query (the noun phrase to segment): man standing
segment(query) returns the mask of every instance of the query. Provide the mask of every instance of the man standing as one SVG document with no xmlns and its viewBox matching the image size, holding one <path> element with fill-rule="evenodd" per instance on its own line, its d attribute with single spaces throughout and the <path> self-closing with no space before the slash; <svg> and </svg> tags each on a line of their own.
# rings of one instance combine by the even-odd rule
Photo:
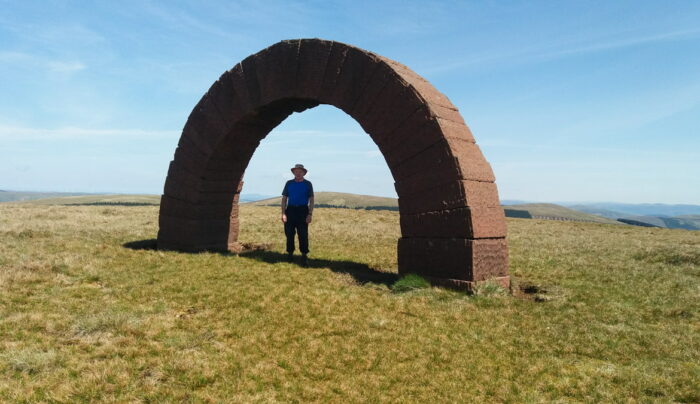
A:
<svg viewBox="0 0 700 404">
<path fill-rule="evenodd" d="M 312 215 L 314 204 L 314 196 L 312 183 L 304 178 L 307 172 L 302 164 L 296 164 L 291 170 L 295 178 L 287 181 L 282 192 L 281 208 L 286 238 L 287 259 L 289 263 L 293 261 L 293 254 L 295 247 L 294 237 L 296 232 L 298 233 L 299 243 L 299 248 L 302 254 L 302 258 L 301 265 L 308 266 L 307 255 L 309 251 L 308 246 L 308 225 L 312 220 Z"/>
</svg>

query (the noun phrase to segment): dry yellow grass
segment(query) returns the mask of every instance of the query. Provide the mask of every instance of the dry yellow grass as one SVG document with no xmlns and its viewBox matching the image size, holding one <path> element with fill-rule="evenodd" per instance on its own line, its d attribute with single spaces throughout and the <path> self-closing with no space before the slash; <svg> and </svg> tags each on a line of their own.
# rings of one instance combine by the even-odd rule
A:
<svg viewBox="0 0 700 404">
<path fill-rule="evenodd" d="M 317 209 L 311 229 L 311 267 L 304 268 L 281 261 L 284 240 L 277 207 L 241 207 L 242 241 L 271 244 L 271 250 L 237 256 L 213 253 L 191 254 L 133 248 L 148 245 L 157 232 L 157 207 L 34 206 L 1 204 L 0 209 L 0 402 L 302 402 L 311 401 L 434 402 L 507 401 L 511 402 L 700 401 L 700 232 L 579 223 L 513 219 L 508 222 L 515 296 L 492 293 L 470 296 L 436 288 L 398 294 L 387 287 L 396 279 L 396 240 L 399 236 L 398 212 Z"/>
</svg>

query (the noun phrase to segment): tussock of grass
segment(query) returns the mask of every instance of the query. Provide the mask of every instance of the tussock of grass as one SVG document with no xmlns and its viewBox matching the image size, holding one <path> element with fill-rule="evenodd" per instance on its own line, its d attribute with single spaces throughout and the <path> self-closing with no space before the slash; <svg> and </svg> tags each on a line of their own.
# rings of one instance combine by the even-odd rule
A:
<svg viewBox="0 0 700 404">
<path fill-rule="evenodd" d="M 686 248 L 682 248 L 678 246 L 663 246 L 636 253 L 633 257 L 639 260 L 643 260 L 649 262 L 662 263 L 672 265 L 687 265 L 700 266 L 700 250 L 697 246 L 693 246 Z"/>
<path fill-rule="evenodd" d="M 98 333 L 125 333 L 134 330 L 138 324 L 138 320 L 134 316 L 124 312 L 103 312 L 79 318 L 73 326 L 72 330 L 75 335 L 82 336 Z"/>
<path fill-rule="evenodd" d="M 478 284 L 477 285 L 474 290 L 474 294 L 477 296 L 504 296 L 509 294 L 509 291 L 498 284 L 490 281 L 486 281 Z"/>
<path fill-rule="evenodd" d="M 46 352 L 29 349 L 23 349 L 16 351 L 11 351 L 0 354 L 0 358 L 4 363 L 6 368 L 16 372 L 30 374 L 35 374 L 55 366 L 58 362 L 57 354 L 52 350 Z"/>
<path fill-rule="evenodd" d="M 422 289 L 430 288 L 431 286 L 429 282 L 421 276 L 414 274 L 409 274 L 404 276 L 399 279 L 393 284 L 391 288 L 393 292 L 398 293 L 403 293 L 412 291 Z"/>
<path fill-rule="evenodd" d="M 491 286 L 483 286 L 474 297 L 441 288 L 427 288 L 408 293 L 394 293 L 399 282 L 396 270 L 396 241 L 400 235 L 398 212 L 317 209 L 310 231 L 310 266 L 305 268 L 284 261 L 284 238 L 277 208 L 241 205 L 241 241 L 266 248 L 239 254 L 185 253 L 155 250 L 158 207 L 0 205 L 0 402 L 533 402 L 700 402 L 700 269 L 696 255 L 700 248 L 700 232 L 537 220 L 508 220 L 513 296 Z"/>
</svg>

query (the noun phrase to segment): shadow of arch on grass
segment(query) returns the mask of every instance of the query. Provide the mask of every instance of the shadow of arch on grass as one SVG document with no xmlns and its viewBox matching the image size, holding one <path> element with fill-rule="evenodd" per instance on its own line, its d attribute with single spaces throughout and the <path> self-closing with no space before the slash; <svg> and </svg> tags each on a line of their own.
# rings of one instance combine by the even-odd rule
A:
<svg viewBox="0 0 700 404">
<path fill-rule="evenodd" d="M 372 268 L 366 264 L 349 260 L 336 260 L 310 257 L 308 260 L 308 268 L 313 269 L 329 269 L 333 272 L 347 274 L 351 275 L 358 283 L 363 284 L 370 282 L 390 286 L 399 278 L 399 274 L 379 271 Z M 282 262 L 286 263 L 287 254 L 274 251 L 260 250 L 240 253 L 238 256 L 273 264 Z M 299 256 L 295 256 L 297 262 L 300 258 Z"/>
<path fill-rule="evenodd" d="M 351 275 L 358 284 L 375 283 L 385 285 L 389 287 L 399 279 L 399 274 L 379 271 L 372 268 L 366 264 L 348 260 L 337 260 L 318 258 L 309 258 L 308 263 L 308 269 L 328 269 L 333 272 Z M 238 254 L 226 251 L 212 250 L 211 252 L 226 256 L 231 256 L 236 255 L 248 259 L 252 259 L 270 264 L 283 263 L 287 263 L 285 254 L 279 252 L 267 250 L 261 250 L 245 251 Z M 127 242 L 121 245 L 125 248 L 133 250 L 157 250 L 157 239 L 146 239 Z M 171 250 L 173 252 L 187 254 L 197 254 L 197 252 L 190 252 Z M 300 257 L 296 256 L 297 263 Z"/>
<path fill-rule="evenodd" d="M 153 239 L 148 239 L 132 241 L 121 244 L 125 248 L 135 250 L 157 250 L 157 239 L 151 238 Z"/>
</svg>

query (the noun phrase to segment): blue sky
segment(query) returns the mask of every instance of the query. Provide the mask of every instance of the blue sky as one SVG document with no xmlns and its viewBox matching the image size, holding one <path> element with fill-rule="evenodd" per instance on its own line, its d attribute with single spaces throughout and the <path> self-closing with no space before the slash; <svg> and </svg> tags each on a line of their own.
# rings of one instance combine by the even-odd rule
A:
<svg viewBox="0 0 700 404">
<path fill-rule="evenodd" d="M 590 201 L 700 203 L 700 1 L 485 1 L 481 2 L 339 1 L 159 1 L 0 1 L 0 189 L 21 190 L 146 193 L 161 194 L 168 165 L 189 112 L 219 75 L 247 56 L 282 39 L 316 37 L 349 43 L 400 61 L 428 79 L 458 107 L 494 169 L 501 198 L 540 201 Z M 293 164 L 304 163 L 316 190 L 395 196 L 391 175 L 375 144 L 350 117 L 333 107 L 322 106 L 288 118 L 263 141 L 246 170 L 244 193 L 279 194 Z"/>
</svg>

